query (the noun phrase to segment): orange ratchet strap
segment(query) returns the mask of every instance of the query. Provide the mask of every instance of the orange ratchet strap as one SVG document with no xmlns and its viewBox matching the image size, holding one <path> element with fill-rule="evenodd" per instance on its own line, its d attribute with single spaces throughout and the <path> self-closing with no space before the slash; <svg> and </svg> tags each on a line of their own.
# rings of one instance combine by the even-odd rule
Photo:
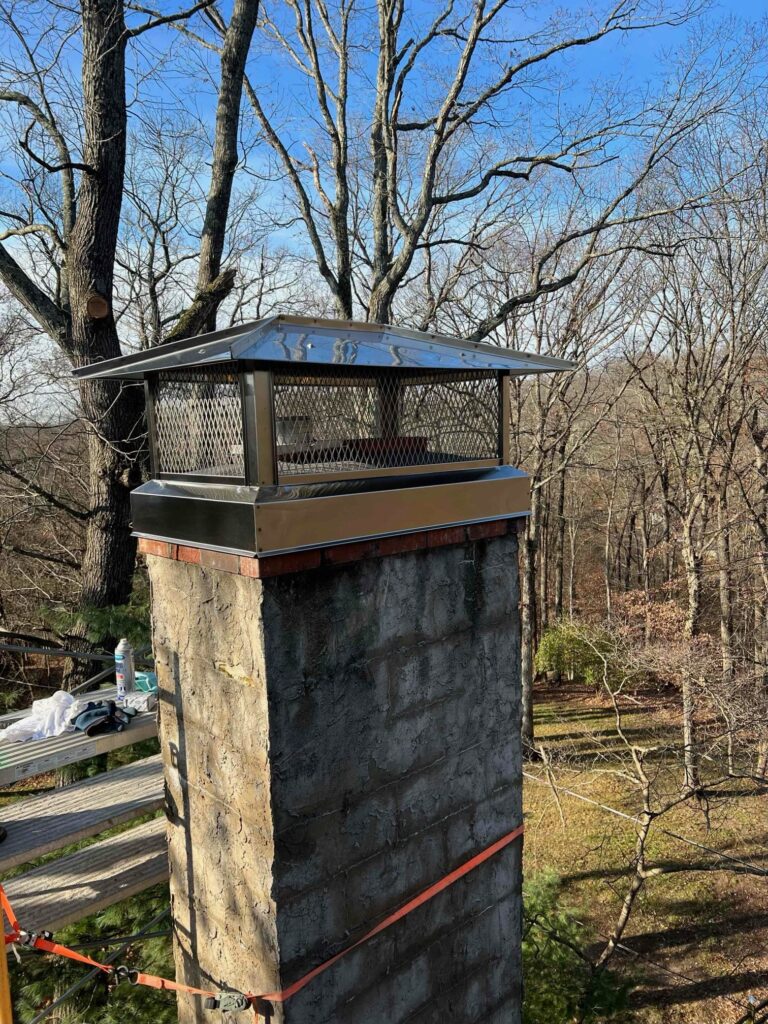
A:
<svg viewBox="0 0 768 1024">
<path fill-rule="evenodd" d="M 315 978 L 348 954 L 368 941 L 427 902 L 496 854 L 523 834 L 525 826 L 521 825 L 464 863 L 387 917 L 358 940 L 306 974 L 283 991 L 261 995 L 262 999 L 275 1002 L 284 1002 L 300 991 Z"/>
<path fill-rule="evenodd" d="M 260 1002 L 285 1002 L 344 957 L 412 912 L 426 903 L 509 845 L 523 834 L 525 826 L 521 825 L 468 860 L 381 921 L 359 939 L 307 973 L 301 978 L 283 990 L 258 995 L 246 992 L 242 998 L 258 1010 Z M 45 935 L 30 934 L 23 931 L 0 884 L 0 905 L 11 926 L 11 932 L 5 934 L 5 944 L 20 943 L 42 951 L 72 959 L 114 976 L 117 981 L 128 980 L 131 984 L 172 991 L 183 992 L 213 999 L 226 994 L 215 990 L 205 990 L 127 968 L 103 964 L 72 949 L 54 942 Z"/>
<path fill-rule="evenodd" d="M 12 932 L 18 935 L 21 930 L 19 922 L 7 898 L 6 894 L 2 885 L 0 885 L 0 905 L 4 914 L 11 926 Z M 6 934 L 6 945 L 9 941 L 8 937 Z M 16 941 L 12 938 L 10 941 Z"/>
</svg>

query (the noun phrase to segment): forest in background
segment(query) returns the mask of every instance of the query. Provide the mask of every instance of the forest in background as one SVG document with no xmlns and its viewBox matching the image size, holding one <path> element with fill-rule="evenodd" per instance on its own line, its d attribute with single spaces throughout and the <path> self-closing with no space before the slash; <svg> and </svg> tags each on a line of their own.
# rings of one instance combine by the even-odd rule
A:
<svg viewBox="0 0 768 1024">
<path fill-rule="evenodd" d="M 576 1002 L 551 1019 L 586 1019 L 605 994 L 595 979 L 613 963 L 658 879 L 683 872 L 764 877 L 761 818 L 750 810 L 752 833 L 733 826 L 763 793 L 768 765 L 768 291 L 765 25 L 727 17 L 707 3 L 618 2 L 587 11 L 542 4 L 526 12 L 503 0 L 429 5 L 383 0 L 368 8 L 350 0 L 176 4 L 89 0 L 67 5 L 34 0 L 0 6 L 0 131 L 4 143 L 0 203 L 0 627 L 103 647 L 147 618 L 147 590 L 129 531 L 127 496 L 147 471 L 139 389 L 71 381 L 71 366 L 278 312 L 383 320 L 574 360 L 573 371 L 515 385 L 510 426 L 513 461 L 531 474 L 532 504 L 521 538 L 520 568 L 525 738 L 535 785 L 544 783 L 561 827 L 569 826 L 562 788 L 594 793 L 608 776 L 613 786 L 598 799 L 638 819 L 617 854 L 603 941 L 580 949 Z M 7 655 L 0 663 L 6 707 L 24 702 L 44 683 L 39 666 Z M 598 710 L 573 740 L 550 722 L 553 699 L 569 720 L 576 700 Z M 541 883 L 542 928 L 561 950 L 576 942 L 570 920 L 551 927 L 552 889 Z M 679 832 L 705 849 L 656 853 L 662 830 Z M 653 48 L 653 73 L 624 67 L 639 39 Z"/>
</svg>

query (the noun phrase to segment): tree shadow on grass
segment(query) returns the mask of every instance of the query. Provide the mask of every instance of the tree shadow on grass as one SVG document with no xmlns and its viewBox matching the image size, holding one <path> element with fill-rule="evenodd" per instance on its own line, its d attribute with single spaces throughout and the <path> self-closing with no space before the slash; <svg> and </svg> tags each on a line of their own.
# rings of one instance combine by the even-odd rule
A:
<svg viewBox="0 0 768 1024">
<path fill-rule="evenodd" d="M 585 735 L 583 743 L 575 743 L 560 750 L 556 744 L 545 744 L 553 766 L 565 764 L 572 769 L 578 767 L 588 772 L 607 759 L 615 766 L 618 762 L 629 764 L 630 756 L 625 745 L 618 737 L 610 735 L 603 737 Z M 679 745 L 657 743 L 655 749 L 646 753 L 644 760 L 646 764 L 663 764 L 667 762 L 671 751 L 679 750 Z"/>
<path fill-rule="evenodd" d="M 708 1000 L 724 996 L 736 996 L 747 1010 L 746 996 L 758 990 L 765 990 L 768 980 L 764 971 L 746 971 L 730 974 L 722 975 L 688 983 L 676 983 L 663 987 L 635 989 L 630 995 L 628 1001 L 631 1009 L 650 1007 L 672 1006 L 680 1004 Z"/>
<path fill-rule="evenodd" d="M 623 728 L 623 732 L 626 737 L 631 740 L 636 738 L 644 740 L 645 744 L 676 740 L 679 746 L 680 738 L 680 729 L 674 726 L 658 726 L 653 728 L 639 726 Z M 587 729 L 563 733 L 552 733 L 547 738 L 547 745 L 553 745 L 562 742 L 595 738 L 618 739 L 618 734 L 614 728 L 603 727 L 604 731 L 591 730 Z"/>
<path fill-rule="evenodd" d="M 724 997 L 734 998 L 747 1008 L 746 997 L 751 993 L 766 993 L 768 989 L 768 974 L 763 970 L 732 971 L 705 978 L 693 978 L 691 974 L 701 972 L 698 967 L 681 966 L 673 959 L 665 963 L 665 954 L 680 949 L 692 954 L 700 949 L 708 940 L 733 941 L 740 955 L 745 952 L 744 946 L 752 933 L 768 928 L 768 912 L 728 914 L 717 920 L 698 921 L 695 915 L 710 911 L 710 904 L 704 901 L 689 900 L 685 901 L 669 901 L 669 911 L 691 919 L 689 924 L 681 924 L 651 932 L 628 934 L 622 941 L 626 949 L 619 950 L 622 960 L 636 967 L 645 980 L 632 990 L 628 1000 L 630 1009 L 641 1009 L 647 1007 L 667 1007 Z M 604 942 L 594 942 L 585 952 L 593 960 L 604 947 Z M 762 952 L 756 943 L 755 954 Z"/>
<path fill-rule="evenodd" d="M 535 709 L 534 719 L 537 724 L 542 725 L 563 722 L 568 722 L 584 720 L 594 720 L 600 718 L 614 717 L 613 709 L 600 707 L 590 708 L 559 708 L 550 711 L 547 707 L 540 707 Z"/>
<path fill-rule="evenodd" d="M 728 938 L 734 935 L 742 936 L 748 933 L 768 928 L 768 912 L 752 913 L 731 914 L 721 919 L 703 922 L 694 920 L 690 924 L 680 925 L 653 932 L 636 934 L 627 938 L 626 943 L 629 947 L 641 954 L 652 954 L 660 950 L 689 945 L 699 945 L 703 940 L 713 938 Z M 693 913 L 700 912 L 705 908 L 701 903 L 693 903 Z M 768 976 L 764 976 L 764 980 L 768 985 Z"/>
<path fill-rule="evenodd" d="M 740 789 L 727 789 L 726 794 L 727 798 L 744 798 L 764 796 L 768 793 L 768 783 L 757 783 L 752 787 Z"/>
<path fill-rule="evenodd" d="M 625 936 L 622 941 L 629 949 L 643 957 L 655 958 L 669 950 L 689 946 L 699 946 L 707 939 L 727 939 L 734 935 L 743 936 L 768 927 L 768 912 L 756 914 L 748 913 L 733 915 L 714 921 L 693 921 L 689 924 L 671 927 L 652 932 L 636 933 Z M 604 946 L 604 942 L 593 942 L 587 950 L 587 954 L 591 957 L 600 952 Z M 768 975 L 763 973 L 763 983 L 768 987 Z M 694 904 L 699 912 L 703 909 L 701 904 Z"/>
<path fill-rule="evenodd" d="M 615 879 L 628 875 L 627 868 L 623 866 L 614 868 L 600 867 L 583 871 L 574 871 L 565 873 L 561 876 L 564 883 L 568 883 L 591 880 Z M 713 854 L 709 860 L 702 859 L 694 861 L 686 861 L 683 871 L 678 870 L 670 871 L 668 877 L 674 874 L 694 873 L 698 871 L 710 873 L 712 869 L 713 859 L 717 855 Z M 745 852 L 740 855 L 740 859 L 753 864 L 757 867 L 768 869 L 768 853 L 755 853 Z M 654 858 L 652 862 L 653 866 L 671 869 L 680 869 L 681 860 Z M 763 879 L 761 875 L 756 875 L 751 877 Z"/>
</svg>

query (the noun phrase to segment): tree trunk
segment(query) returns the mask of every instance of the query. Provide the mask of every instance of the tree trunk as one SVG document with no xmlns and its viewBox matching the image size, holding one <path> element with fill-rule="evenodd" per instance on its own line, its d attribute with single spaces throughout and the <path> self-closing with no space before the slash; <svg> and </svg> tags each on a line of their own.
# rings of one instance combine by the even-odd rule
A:
<svg viewBox="0 0 768 1024">
<path fill-rule="evenodd" d="M 640 523 L 641 562 L 640 567 L 640 584 L 644 594 L 645 616 L 645 627 L 644 631 L 646 642 L 651 640 L 651 588 L 652 587 L 650 550 L 651 546 L 650 537 L 650 518 L 648 514 L 648 500 L 651 492 L 645 486 L 645 481 L 643 481 L 643 505 L 641 510 Z"/>
<path fill-rule="evenodd" d="M 756 582 L 755 617 L 755 695 L 759 720 L 764 723 L 766 706 L 768 706 L 768 430 L 762 410 L 756 407 L 752 415 L 749 427 L 754 447 L 754 467 L 759 489 L 755 501 L 755 511 L 753 520 L 760 574 Z M 762 776 L 768 775 L 768 740 L 762 727 L 758 738 L 757 773 Z"/>
<path fill-rule="evenodd" d="M 82 77 L 85 135 L 83 160 L 92 170 L 83 173 L 78 196 L 77 215 L 70 240 L 67 264 L 71 310 L 71 336 L 65 344 L 76 367 L 121 355 L 112 308 L 113 270 L 122 199 L 126 148 L 125 55 L 126 39 L 122 0 L 82 0 Z M 80 385 L 81 408 L 89 431 L 88 442 L 90 499 L 82 570 L 81 613 L 74 631 L 81 638 L 88 632 L 88 609 L 124 603 L 130 595 L 135 559 L 135 542 L 130 535 L 130 491 L 140 480 L 139 458 L 143 428 L 143 396 L 140 388 L 111 381 L 89 381 Z"/>
<path fill-rule="evenodd" d="M 756 762 L 756 774 L 761 777 L 768 775 L 768 739 L 765 734 L 766 709 L 768 705 L 768 593 L 763 592 L 754 602 L 754 633 L 755 683 L 755 703 L 758 722 L 763 723 L 759 729 L 758 736 Z"/>
<path fill-rule="evenodd" d="M 143 402 L 139 388 L 131 388 L 129 395 L 119 395 L 114 382 L 95 382 L 81 390 L 84 411 L 89 423 L 97 425 L 90 430 L 88 442 L 89 459 L 90 513 L 86 533 L 86 546 L 81 568 L 82 586 L 80 603 L 84 610 L 124 604 L 130 596 L 135 562 L 136 544 L 130 529 L 130 492 L 140 481 L 140 468 L 137 457 L 138 440 L 143 420 Z M 134 428 L 126 438 L 124 431 L 126 426 Z M 131 449 L 131 435 L 135 446 Z M 113 638 L 103 638 L 109 643 Z"/>
<path fill-rule="evenodd" d="M 371 286 L 371 300 L 378 295 L 378 290 L 389 268 L 391 260 L 391 233 L 388 188 L 387 119 L 396 65 L 397 31 L 395 5 L 378 3 L 379 52 L 377 67 L 375 100 L 370 134 L 371 182 L 372 275 Z M 375 306 L 372 301 L 368 310 L 368 319 L 374 322 L 387 322 L 389 309 L 383 305 Z"/>
<path fill-rule="evenodd" d="M 230 22 L 225 32 L 221 53 L 221 75 L 218 95 L 211 179 L 201 240 L 197 287 L 198 294 L 203 294 L 219 276 L 224 248 L 232 188 L 238 157 L 237 143 L 245 66 L 259 11 L 259 0 L 235 0 Z M 215 331 L 218 306 L 217 302 L 207 313 L 203 330 Z"/>
<path fill-rule="evenodd" d="M 561 471 L 558 475 L 557 482 L 557 497 L 555 511 L 556 520 L 555 527 L 554 561 L 555 565 L 554 594 L 554 617 L 557 622 L 562 620 L 564 612 L 564 578 L 565 534 L 566 529 L 565 516 L 565 472 Z"/>
<path fill-rule="evenodd" d="M 610 620 L 612 613 L 611 557 L 611 545 L 610 541 L 613 513 L 613 494 L 608 505 L 605 527 L 605 532 L 603 550 L 603 561 L 604 581 L 606 605 L 606 617 Z"/>
<path fill-rule="evenodd" d="M 549 489 L 548 487 L 545 497 L 542 503 L 540 515 L 541 520 L 538 531 L 539 543 L 537 554 L 538 610 L 536 622 L 537 626 L 534 642 L 538 641 L 538 636 L 548 628 L 549 618 L 549 576 L 550 554 L 550 530 L 551 526 L 549 511 Z"/>
<path fill-rule="evenodd" d="M 626 532 L 627 542 L 625 559 L 624 560 L 624 590 L 627 592 L 632 589 L 632 563 L 634 546 L 636 523 L 636 512 L 633 510 L 630 514 L 627 525 Z"/>
<path fill-rule="evenodd" d="M 664 560 L 664 582 L 670 586 L 674 578 L 674 571 L 675 553 L 671 525 L 672 511 L 670 493 L 670 484 L 669 473 L 665 458 L 662 455 L 662 464 L 660 474 L 660 483 L 662 495 L 663 540 Z"/>
<path fill-rule="evenodd" d="M 577 531 L 577 525 L 575 522 L 569 529 L 569 555 L 568 596 L 568 609 L 569 619 L 573 619 L 574 614 L 575 596 L 576 553 L 577 547 L 576 543 Z"/>
<path fill-rule="evenodd" d="M 718 490 L 717 503 L 717 543 L 720 621 L 720 633 L 724 684 L 728 685 L 732 682 L 734 673 L 733 641 L 734 625 L 732 597 L 731 562 L 731 552 L 729 531 L 727 486 L 724 482 Z"/>
<path fill-rule="evenodd" d="M 723 682 L 725 699 L 724 704 L 724 714 L 726 729 L 728 769 L 732 774 L 735 770 L 735 742 L 732 691 L 734 676 L 733 638 L 734 624 L 732 599 L 731 556 L 728 515 L 727 483 L 722 479 L 717 496 L 717 544 L 720 620 L 720 634 Z"/>
<path fill-rule="evenodd" d="M 520 552 L 520 605 L 521 627 L 521 677 L 522 699 L 522 740 L 524 749 L 529 755 L 534 749 L 534 728 L 533 703 L 534 664 L 536 629 L 536 558 L 538 534 L 539 493 L 537 489 L 531 493 L 531 510 L 521 537 Z"/>
<path fill-rule="evenodd" d="M 686 791 L 695 792 L 699 791 L 701 786 L 698 748 L 695 715 L 696 708 L 695 685 L 692 668 L 688 666 L 683 673 L 682 686 L 682 701 L 684 764 L 683 786 Z M 702 573 L 701 558 L 696 548 L 693 533 L 693 515 L 689 514 L 683 524 L 682 551 L 685 566 L 688 600 L 687 616 L 684 630 L 686 639 L 690 642 L 697 636 L 700 628 L 701 604 L 701 583 Z"/>
</svg>

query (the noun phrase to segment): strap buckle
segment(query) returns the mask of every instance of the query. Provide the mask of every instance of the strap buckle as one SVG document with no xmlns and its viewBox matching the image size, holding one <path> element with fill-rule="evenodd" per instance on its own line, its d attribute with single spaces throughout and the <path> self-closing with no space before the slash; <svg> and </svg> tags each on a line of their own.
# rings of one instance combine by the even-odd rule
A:
<svg viewBox="0 0 768 1024">
<path fill-rule="evenodd" d="M 34 947 L 38 939 L 42 939 L 49 942 L 53 941 L 53 933 L 49 931 L 42 931 L 38 933 L 20 930 L 15 941 L 17 944 L 30 947 Z"/>
<path fill-rule="evenodd" d="M 243 993 L 232 990 L 225 990 L 218 993 L 216 996 L 206 997 L 203 1004 L 204 1008 L 210 1010 L 219 1010 L 223 1012 L 238 1012 L 250 1009 L 252 1004 L 251 999 Z"/>
</svg>

